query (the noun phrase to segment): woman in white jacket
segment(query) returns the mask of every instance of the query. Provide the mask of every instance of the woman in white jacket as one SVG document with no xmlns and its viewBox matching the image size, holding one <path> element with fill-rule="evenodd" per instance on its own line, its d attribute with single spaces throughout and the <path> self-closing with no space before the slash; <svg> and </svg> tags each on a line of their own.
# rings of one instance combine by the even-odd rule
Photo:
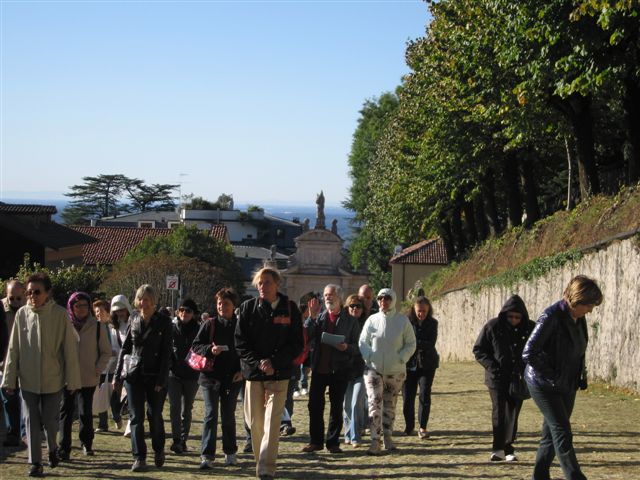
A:
<svg viewBox="0 0 640 480">
<path fill-rule="evenodd" d="M 392 433 L 398 394 L 406 377 L 406 364 L 416 349 L 416 340 L 414 331 L 408 318 L 395 310 L 396 294 L 391 288 L 382 288 L 378 294 L 377 299 L 380 308 L 379 312 L 370 316 L 364 324 L 359 340 L 359 347 L 365 362 L 364 380 L 368 398 L 371 435 L 371 445 L 367 453 L 374 455 L 381 454 L 381 436 L 386 450 L 396 450 L 392 440 Z"/>
</svg>

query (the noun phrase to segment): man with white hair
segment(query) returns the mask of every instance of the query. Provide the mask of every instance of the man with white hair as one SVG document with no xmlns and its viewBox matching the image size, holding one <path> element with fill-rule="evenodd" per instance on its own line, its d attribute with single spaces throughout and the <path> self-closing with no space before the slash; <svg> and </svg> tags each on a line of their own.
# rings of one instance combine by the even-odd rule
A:
<svg viewBox="0 0 640 480">
<path fill-rule="evenodd" d="M 308 453 L 323 449 L 325 444 L 330 453 L 342 453 L 339 444 L 343 421 L 342 413 L 344 396 L 350 376 L 353 359 L 358 350 L 358 340 L 360 331 L 358 322 L 343 309 L 342 287 L 330 283 L 324 288 L 323 297 L 326 310 L 320 314 L 316 322 L 307 320 L 305 324 L 308 334 L 308 342 L 311 347 L 311 366 L 312 374 L 308 405 L 310 428 L 310 443 L 301 450 Z M 329 391 L 330 409 L 329 422 L 325 440 L 324 421 L 325 394 L 327 387 Z"/>
</svg>

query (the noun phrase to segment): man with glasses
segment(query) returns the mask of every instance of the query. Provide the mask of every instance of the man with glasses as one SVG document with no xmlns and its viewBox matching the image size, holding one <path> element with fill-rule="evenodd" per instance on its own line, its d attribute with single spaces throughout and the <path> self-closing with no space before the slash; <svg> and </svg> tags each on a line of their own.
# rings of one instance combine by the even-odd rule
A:
<svg viewBox="0 0 640 480">
<path fill-rule="evenodd" d="M 329 284 L 324 288 L 323 295 L 326 310 L 321 313 L 315 323 L 306 322 L 305 327 L 308 333 L 308 343 L 314 348 L 311 352 L 311 365 L 312 375 L 309 398 L 310 443 L 301 450 L 308 453 L 323 449 L 325 444 L 330 453 L 342 453 L 339 443 L 343 422 L 342 414 L 343 403 L 353 359 L 357 352 L 357 346 L 360 330 L 357 321 L 343 309 L 342 288 L 337 285 Z M 329 423 L 325 440 L 324 423 L 325 391 L 329 389 L 330 408 Z"/>
<path fill-rule="evenodd" d="M 19 446 L 21 438 L 25 438 L 25 433 L 24 424 L 21 419 L 21 401 L 19 388 L 17 388 L 13 394 L 8 394 L 3 388 L 0 393 L 4 407 L 4 419 L 7 431 L 6 438 L 2 444 L 6 447 L 12 447 Z M 16 313 L 18 309 L 26 304 L 26 298 L 24 285 L 19 280 L 12 280 L 7 283 L 6 288 L 6 297 L 2 299 L 2 310 L 4 311 L 7 337 L 7 341 L 11 334 Z M 0 371 L 4 366 L 4 358 L 5 354 L 4 351 L 0 357 Z"/>
</svg>

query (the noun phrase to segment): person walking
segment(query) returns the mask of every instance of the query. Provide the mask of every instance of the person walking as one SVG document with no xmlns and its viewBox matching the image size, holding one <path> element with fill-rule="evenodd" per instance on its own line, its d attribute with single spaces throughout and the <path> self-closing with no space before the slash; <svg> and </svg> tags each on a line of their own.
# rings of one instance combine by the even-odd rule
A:
<svg viewBox="0 0 640 480">
<path fill-rule="evenodd" d="M 91 297 L 85 292 L 75 292 L 69 298 L 67 304 L 67 311 L 68 317 L 78 336 L 78 356 L 76 360 L 80 364 L 81 382 L 81 388 L 75 392 L 64 391 L 63 400 L 60 406 L 60 438 L 58 454 L 60 460 L 66 461 L 70 459 L 72 426 L 76 412 L 76 407 L 79 420 L 79 437 L 84 455 L 93 456 L 93 441 L 94 437 L 93 420 L 93 396 L 101 374 L 105 369 L 111 358 L 112 353 L 111 346 L 106 328 L 91 314 Z"/>
<path fill-rule="evenodd" d="M 116 365 L 129 328 L 129 317 L 133 311 L 128 299 L 125 295 L 117 294 L 111 300 L 111 309 L 110 307 L 111 317 L 110 330 L 112 342 L 112 347 L 115 351 L 116 355 Z M 117 431 L 122 429 L 122 411 L 125 406 L 125 398 L 122 398 L 122 392 L 114 390 L 111 396 L 111 406 L 112 418 L 114 422 L 114 427 Z M 123 436 L 130 436 L 130 421 L 128 421 Z"/>
<path fill-rule="evenodd" d="M 52 469 L 58 465 L 57 447 L 58 417 L 63 388 L 71 393 L 81 388 L 81 375 L 78 360 L 78 336 L 70 321 L 64 308 L 56 304 L 51 297 L 52 284 L 48 275 L 42 272 L 38 272 L 28 277 L 26 292 L 27 304 L 16 312 L 6 359 L 1 387 L 11 396 L 20 386 L 22 396 L 22 409 L 27 433 L 28 461 L 31 465 L 27 475 L 34 477 L 43 477 L 41 440 L 43 427 L 45 432 L 48 446 L 49 465 Z"/>
<path fill-rule="evenodd" d="M 563 299 L 546 308 L 539 318 L 524 348 L 522 358 L 526 364 L 525 379 L 532 398 L 543 415 L 542 436 L 536 456 L 532 480 L 550 480 L 550 465 L 556 455 L 566 480 L 583 480 L 587 478 L 582 471 L 575 452 L 570 419 L 574 407 L 577 388 L 587 389 L 585 358 L 588 336 L 585 316 L 603 302 L 603 295 L 595 280 L 583 275 L 578 275 L 570 280 L 564 292 Z"/>
<path fill-rule="evenodd" d="M 304 326 L 308 334 L 308 342 L 313 345 L 311 364 L 312 375 L 308 401 L 310 442 L 301 451 L 309 453 L 324 449 L 325 444 L 330 453 L 342 453 L 339 443 L 343 422 L 342 416 L 344 403 L 344 398 L 352 367 L 353 360 L 357 353 L 360 330 L 357 320 L 343 310 L 342 288 L 332 283 L 324 287 L 323 296 L 326 309 L 320 314 L 316 322 L 311 321 Z M 328 388 L 330 404 L 329 421 L 325 440 L 324 421 L 325 394 Z M 335 340 L 328 340 L 332 335 Z"/>
<path fill-rule="evenodd" d="M 416 338 L 416 351 L 407 363 L 406 368 L 407 376 L 403 388 L 403 412 L 405 423 L 405 434 L 410 435 L 414 434 L 415 420 L 415 400 L 418 386 L 420 390 L 419 396 L 418 419 L 419 426 L 418 437 L 425 440 L 429 436 L 427 428 L 431 409 L 431 392 L 436 370 L 439 366 L 439 356 L 436 349 L 436 343 L 438 332 L 438 322 L 433 316 L 433 311 L 431 303 L 425 296 L 418 296 L 414 301 L 409 314 L 409 319 L 413 327 Z"/>
<path fill-rule="evenodd" d="M 393 442 L 392 435 L 398 394 L 406 377 L 406 364 L 416 350 L 416 339 L 413 327 L 406 316 L 397 312 L 395 308 L 396 300 L 396 292 L 389 288 L 383 288 L 378 292 L 377 300 L 381 310 L 368 318 L 363 327 L 359 340 L 359 347 L 365 362 L 364 380 L 368 396 L 371 437 L 371 445 L 367 453 L 374 455 L 381 455 L 381 436 L 386 450 L 393 450 L 397 448 Z"/>
<path fill-rule="evenodd" d="M 198 382 L 202 389 L 205 407 L 200 454 L 201 458 L 200 469 L 207 470 L 212 468 L 215 459 L 218 424 L 218 411 L 220 413 L 222 436 L 222 444 L 225 466 L 237 465 L 236 410 L 238 395 L 243 384 L 240 363 L 235 346 L 234 337 L 237 321 L 234 311 L 239 301 L 238 296 L 232 288 L 223 288 L 216 293 L 216 315 L 202 324 L 192 346 L 193 351 L 214 360 L 213 370 L 199 373 Z"/>
<path fill-rule="evenodd" d="M 251 432 L 253 450 L 256 461 L 256 473 L 259 478 L 267 480 L 274 478 L 279 442 L 279 427 L 284 407 L 289 380 L 292 376 L 293 360 L 303 351 L 303 339 L 301 317 L 297 305 L 277 290 L 281 282 L 281 277 L 277 270 L 267 267 L 263 267 L 255 273 L 252 282 L 258 291 L 259 297 L 245 301 L 240 307 L 235 334 L 236 349 L 240 358 L 242 373 L 246 380 L 244 402 L 245 418 Z"/>
<path fill-rule="evenodd" d="M 100 299 L 93 302 L 92 306 L 95 317 L 100 324 L 104 326 L 107 333 L 111 347 L 111 356 L 108 363 L 100 377 L 98 389 L 104 388 L 105 382 L 110 386 L 113 380 L 113 373 L 115 369 L 117 361 L 117 355 L 119 351 L 119 347 L 116 340 L 112 334 L 111 329 L 111 325 L 110 306 L 109 302 Z M 109 432 L 108 417 L 108 407 L 107 410 L 98 412 L 98 424 L 95 430 L 96 433 Z"/>
<path fill-rule="evenodd" d="M 171 319 L 156 310 L 157 299 L 155 291 L 151 285 L 146 284 L 139 287 L 136 292 L 134 304 L 137 309 L 131 315 L 129 329 L 120 353 L 114 377 L 114 389 L 119 392 L 124 384 L 127 392 L 131 431 L 131 444 L 134 460 L 131 470 L 135 472 L 145 471 L 147 467 L 146 460 L 147 450 L 144 427 L 145 411 L 148 419 L 155 464 L 159 469 L 165 463 L 165 430 L 162 412 L 167 393 L 167 385 L 172 353 L 172 328 Z"/>
<path fill-rule="evenodd" d="M 503 305 L 497 317 L 490 320 L 483 326 L 473 347 L 473 352 L 476 359 L 485 369 L 485 381 L 492 403 L 492 430 L 493 440 L 490 461 L 518 461 L 513 444 L 517 436 L 519 414 L 523 403 L 523 398 L 518 398 L 510 389 L 511 383 L 521 381 L 524 373 L 524 364 L 522 360 L 522 354 L 525 344 L 535 325 L 530 319 L 524 301 L 517 295 L 512 295 Z"/>
</svg>

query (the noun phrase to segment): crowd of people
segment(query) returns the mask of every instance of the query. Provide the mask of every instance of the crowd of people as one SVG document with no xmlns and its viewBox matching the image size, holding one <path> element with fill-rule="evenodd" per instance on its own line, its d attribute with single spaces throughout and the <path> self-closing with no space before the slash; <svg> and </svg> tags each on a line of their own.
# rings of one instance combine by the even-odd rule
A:
<svg viewBox="0 0 640 480">
<path fill-rule="evenodd" d="M 43 476 L 42 432 L 46 435 L 49 468 L 70 460 L 74 419 L 78 418 L 80 447 L 84 455 L 92 456 L 95 433 L 110 430 L 124 430 L 123 413 L 129 418 L 123 435 L 130 437 L 134 472 L 147 471 L 146 418 L 157 469 L 165 464 L 165 433 L 163 409 L 168 395 L 171 432 L 170 451 L 177 455 L 189 450 L 193 406 L 198 390 L 204 400 L 199 469 L 212 469 L 216 456 L 216 441 L 220 422 L 225 465 L 237 465 L 236 405 L 241 397 L 247 442 L 243 450 L 254 454 L 258 479 L 275 478 L 280 437 L 296 433 L 292 423 L 294 398 L 308 394 L 309 441 L 301 450 L 308 454 L 325 449 L 331 454 L 341 454 L 345 445 L 359 449 L 368 433 L 370 456 L 397 449 L 393 437 L 398 396 L 403 395 L 404 434 L 428 439 L 432 384 L 440 361 L 436 346 L 438 327 L 430 300 L 421 295 L 414 299 L 406 315 L 400 311 L 396 291 L 383 287 L 375 297 L 368 284 L 348 296 L 338 284 L 327 284 L 321 294 L 309 293 L 297 304 L 280 291 L 281 277 L 276 269 L 265 267 L 254 273 L 253 284 L 259 295 L 241 303 L 234 289 L 224 288 L 215 293 L 216 313 L 201 316 L 196 302 L 184 298 L 173 319 L 158 307 L 157 294 L 151 285 L 141 285 L 134 294 L 133 307 L 122 293 L 109 300 L 93 299 L 85 292 L 73 292 L 64 308 L 53 302 L 51 281 L 45 273 L 32 274 L 24 284 L 10 280 L 0 314 L 0 354 L 3 361 L 2 394 L 7 434 L 4 446 L 28 445 L 29 476 Z M 484 324 L 472 351 L 483 368 L 492 404 L 492 445 L 490 461 L 518 461 L 515 450 L 519 412 L 525 399 L 531 397 L 545 417 L 532 479 L 547 480 L 552 461 L 556 455 L 567 479 L 584 479 L 573 447 L 570 420 L 577 388 L 586 388 L 585 361 L 587 338 L 585 315 L 602 302 L 602 294 L 595 281 L 579 275 L 571 280 L 561 300 L 546 308 L 536 323 L 530 320 L 524 300 L 515 294 L 506 301 L 497 317 Z M 92 411 L 98 396 L 105 397 L 101 411 Z M 324 417 L 326 396 L 330 401 L 327 426 Z M 92 428 L 94 412 L 98 418 L 97 429 Z"/>
</svg>

